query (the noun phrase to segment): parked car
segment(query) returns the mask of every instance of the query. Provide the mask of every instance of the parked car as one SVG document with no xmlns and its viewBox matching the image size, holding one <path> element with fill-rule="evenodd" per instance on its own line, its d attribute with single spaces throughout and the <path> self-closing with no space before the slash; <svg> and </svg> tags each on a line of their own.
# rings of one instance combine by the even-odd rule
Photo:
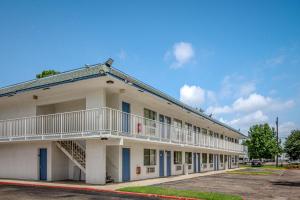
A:
<svg viewBox="0 0 300 200">
<path fill-rule="evenodd" d="M 261 167 L 262 166 L 262 162 L 258 159 L 253 159 L 251 162 L 251 166 L 254 167 Z"/>
</svg>

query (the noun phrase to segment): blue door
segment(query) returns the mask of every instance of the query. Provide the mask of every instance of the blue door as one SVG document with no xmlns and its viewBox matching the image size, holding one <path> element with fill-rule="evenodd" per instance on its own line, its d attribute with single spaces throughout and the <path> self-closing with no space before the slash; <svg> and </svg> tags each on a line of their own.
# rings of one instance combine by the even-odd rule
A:
<svg viewBox="0 0 300 200">
<path fill-rule="evenodd" d="M 159 176 L 162 177 L 164 176 L 164 151 L 162 150 L 160 151 L 159 152 Z"/>
<path fill-rule="evenodd" d="M 201 154 L 199 153 L 197 153 L 198 161 L 198 167 L 197 172 L 200 172 L 201 170 Z"/>
<path fill-rule="evenodd" d="M 41 148 L 39 151 L 39 176 L 40 180 L 47 180 L 47 149 L 45 148 Z"/>
<path fill-rule="evenodd" d="M 122 151 L 122 180 L 123 182 L 130 181 L 130 149 L 128 148 L 123 148 Z"/>
<path fill-rule="evenodd" d="M 197 164 L 196 159 L 197 154 L 195 153 L 193 153 L 193 163 L 194 169 L 193 170 L 195 174 L 197 171 L 197 167 L 196 169 Z"/>
<path fill-rule="evenodd" d="M 171 151 L 166 151 L 167 161 L 167 176 L 171 176 Z"/>
<path fill-rule="evenodd" d="M 123 119 L 122 120 L 122 131 L 125 133 L 129 133 L 130 129 L 130 104 L 125 102 L 122 102 Z"/>
</svg>

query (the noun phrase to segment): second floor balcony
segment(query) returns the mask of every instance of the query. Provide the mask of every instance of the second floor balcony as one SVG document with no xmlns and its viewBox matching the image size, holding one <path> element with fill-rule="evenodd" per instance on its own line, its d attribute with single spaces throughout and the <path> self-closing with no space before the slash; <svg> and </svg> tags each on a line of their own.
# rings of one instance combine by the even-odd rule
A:
<svg viewBox="0 0 300 200">
<path fill-rule="evenodd" d="M 146 140 L 197 147 L 222 150 L 232 152 L 245 153 L 245 147 L 242 145 L 228 141 L 224 139 L 214 137 L 208 134 L 197 131 L 160 122 L 155 120 L 151 120 L 140 116 L 124 112 L 110 108 L 105 107 L 94 109 L 44 115 L 7 120 L 0 121 L 0 142 L 17 141 L 48 140 L 53 140 L 96 137 L 122 137 L 135 140 Z"/>
</svg>

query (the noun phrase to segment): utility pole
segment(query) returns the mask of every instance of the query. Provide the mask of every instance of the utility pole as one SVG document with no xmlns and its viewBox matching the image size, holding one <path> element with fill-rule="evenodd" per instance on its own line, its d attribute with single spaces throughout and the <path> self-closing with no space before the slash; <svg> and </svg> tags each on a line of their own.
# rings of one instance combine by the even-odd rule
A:
<svg viewBox="0 0 300 200">
<path fill-rule="evenodd" d="M 279 143 L 278 130 L 278 117 L 276 117 L 276 133 L 277 145 L 277 149 L 279 147 Z M 278 152 L 276 155 L 276 167 L 278 167 Z"/>
</svg>

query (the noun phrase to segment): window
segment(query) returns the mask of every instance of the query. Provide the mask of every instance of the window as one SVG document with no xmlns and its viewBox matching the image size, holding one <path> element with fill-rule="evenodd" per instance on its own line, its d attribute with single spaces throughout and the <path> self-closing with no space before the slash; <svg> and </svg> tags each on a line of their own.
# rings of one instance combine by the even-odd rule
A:
<svg viewBox="0 0 300 200">
<path fill-rule="evenodd" d="M 220 162 L 223 163 L 223 155 L 221 153 L 220 158 Z"/>
<path fill-rule="evenodd" d="M 170 128 L 171 122 L 171 118 L 167 116 L 165 116 L 161 114 L 159 116 L 160 127 L 159 125 L 160 129 L 160 133 L 162 138 L 166 138 L 170 139 L 171 131 L 171 126 Z"/>
<path fill-rule="evenodd" d="M 177 119 L 172 120 L 174 121 L 174 126 L 180 128 L 182 127 L 182 121 Z"/>
<path fill-rule="evenodd" d="M 213 163 L 213 154 L 209 154 L 209 163 Z"/>
<path fill-rule="evenodd" d="M 156 120 L 157 114 L 156 116 L 156 112 L 145 108 L 144 111 L 144 117 L 148 119 L 155 120 Z"/>
<path fill-rule="evenodd" d="M 207 129 L 204 129 L 203 127 L 202 132 L 203 134 L 207 134 Z"/>
<path fill-rule="evenodd" d="M 155 111 L 150 110 L 145 108 L 144 111 L 144 117 L 146 118 L 145 121 L 145 127 L 146 125 L 145 133 L 151 135 L 155 135 L 156 129 L 156 123 L 155 121 L 157 116 Z M 150 120 L 147 120 L 148 119 Z"/>
<path fill-rule="evenodd" d="M 188 123 L 185 123 L 185 128 L 186 128 L 188 132 L 187 133 L 187 138 L 190 143 L 192 140 L 192 132 L 193 128 L 192 124 Z"/>
<path fill-rule="evenodd" d="M 174 151 L 174 164 L 182 164 L 182 152 L 176 151 Z"/>
<path fill-rule="evenodd" d="M 190 152 L 185 152 L 185 163 L 190 164 L 192 164 L 192 153 Z"/>
<path fill-rule="evenodd" d="M 147 166 L 152 165 L 156 165 L 156 150 L 154 149 L 144 149 L 144 165 Z"/>
<path fill-rule="evenodd" d="M 207 163 L 207 154 L 206 153 L 202 153 L 202 163 Z"/>
</svg>

